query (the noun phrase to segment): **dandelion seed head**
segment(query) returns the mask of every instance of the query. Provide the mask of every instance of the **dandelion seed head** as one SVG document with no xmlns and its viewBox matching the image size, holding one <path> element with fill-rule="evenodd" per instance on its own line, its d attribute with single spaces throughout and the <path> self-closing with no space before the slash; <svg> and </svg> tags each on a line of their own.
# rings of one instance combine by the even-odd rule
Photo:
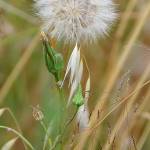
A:
<svg viewBox="0 0 150 150">
<path fill-rule="evenodd" d="M 39 17 L 40 17 L 43 22 L 43 30 L 52 38 L 54 38 L 58 40 L 63 40 L 70 43 L 71 42 L 75 43 L 81 41 L 92 42 L 97 40 L 99 36 L 102 36 L 107 33 L 111 24 L 113 23 L 116 17 L 115 8 L 114 4 L 113 4 L 112 0 L 34 0 L 35 2 L 35 6 L 38 12 Z"/>
</svg>

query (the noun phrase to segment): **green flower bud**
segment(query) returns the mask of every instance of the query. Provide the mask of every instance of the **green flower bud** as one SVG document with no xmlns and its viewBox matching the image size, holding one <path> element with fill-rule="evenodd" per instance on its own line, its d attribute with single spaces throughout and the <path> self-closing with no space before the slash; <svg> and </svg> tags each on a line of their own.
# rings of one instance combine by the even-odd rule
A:
<svg viewBox="0 0 150 150">
<path fill-rule="evenodd" d="M 63 56 L 52 48 L 50 45 L 50 44 L 46 38 L 43 38 L 44 52 L 45 60 L 48 71 L 54 75 L 57 82 L 58 81 L 60 80 L 60 76 L 61 72 L 62 71 L 64 67 L 64 63 Z"/>
</svg>

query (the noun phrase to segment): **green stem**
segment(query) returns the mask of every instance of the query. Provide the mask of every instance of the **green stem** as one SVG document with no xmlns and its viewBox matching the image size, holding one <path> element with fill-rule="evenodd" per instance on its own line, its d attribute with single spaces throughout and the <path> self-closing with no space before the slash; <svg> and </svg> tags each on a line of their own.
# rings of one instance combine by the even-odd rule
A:
<svg viewBox="0 0 150 150">
<path fill-rule="evenodd" d="M 75 112 L 69 121 L 65 124 L 63 134 L 62 132 L 62 137 L 63 135 L 64 134 L 66 129 L 71 123 L 74 119 L 78 111 L 78 107 L 77 107 Z"/>
<path fill-rule="evenodd" d="M 8 111 L 15 123 L 17 128 L 18 128 L 18 131 L 22 134 L 23 134 L 18 122 L 12 111 L 8 108 L 5 109 Z M 25 150 L 27 150 L 27 148 L 23 140 L 23 144 L 25 148 Z"/>
<path fill-rule="evenodd" d="M 45 123 L 42 121 L 40 121 L 41 125 L 42 126 L 44 130 L 46 135 L 47 135 L 47 129 Z M 49 146 L 52 147 L 52 142 L 50 138 L 48 137 Z M 43 146 L 43 150 L 45 149 L 45 146 Z M 48 136 L 49 136 L 49 135 L 48 134 Z"/>
<path fill-rule="evenodd" d="M 5 129 L 14 133 L 20 137 L 32 150 L 36 150 L 35 149 L 29 141 L 17 131 L 9 127 L 5 126 L 0 126 L 1 129 Z"/>
</svg>

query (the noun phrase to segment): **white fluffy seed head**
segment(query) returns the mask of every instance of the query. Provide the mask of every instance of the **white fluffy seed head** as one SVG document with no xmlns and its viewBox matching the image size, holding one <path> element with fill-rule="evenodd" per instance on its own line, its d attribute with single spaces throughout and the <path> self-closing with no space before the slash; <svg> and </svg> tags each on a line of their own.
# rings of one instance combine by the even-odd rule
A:
<svg viewBox="0 0 150 150">
<path fill-rule="evenodd" d="M 77 113 L 77 121 L 79 126 L 79 130 L 82 131 L 83 131 L 88 128 L 89 118 L 89 112 L 87 106 L 88 105 L 83 104 L 85 105 L 80 106 Z"/>
<path fill-rule="evenodd" d="M 39 15 L 43 22 L 43 29 L 47 34 L 48 32 L 49 36 L 58 40 L 63 40 L 67 42 L 74 42 L 72 43 L 81 42 L 91 42 L 95 41 L 99 38 L 98 37 L 102 36 L 107 33 L 108 30 L 111 25 L 115 19 L 116 18 L 115 7 L 112 1 L 113 0 L 34 0 L 35 2 L 35 6 L 37 10 Z"/>
</svg>

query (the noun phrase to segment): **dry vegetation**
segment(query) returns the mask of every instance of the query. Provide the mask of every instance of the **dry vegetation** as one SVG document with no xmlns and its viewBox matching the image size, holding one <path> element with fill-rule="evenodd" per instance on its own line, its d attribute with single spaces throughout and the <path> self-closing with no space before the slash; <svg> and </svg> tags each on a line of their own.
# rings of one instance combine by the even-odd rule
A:
<svg viewBox="0 0 150 150">
<path fill-rule="evenodd" d="M 67 127 L 60 139 L 60 129 L 64 122 L 73 116 L 75 110 L 73 106 L 68 109 L 66 113 L 62 113 L 61 109 L 65 108 L 66 101 L 60 100 L 58 90 L 53 76 L 46 69 L 44 61 L 42 44 L 39 31 L 40 22 L 35 16 L 32 7 L 33 2 L 28 0 L 0 0 L 0 148 L 7 142 L 14 143 L 13 148 L 16 150 L 32 149 L 32 145 L 37 150 L 48 149 L 48 146 L 52 148 L 51 149 L 101 150 L 150 150 L 150 57 L 150 1 L 146 0 L 116 0 L 118 7 L 120 17 L 112 29 L 112 31 L 108 37 L 99 40 L 99 44 L 87 46 L 82 46 L 81 50 L 87 61 L 91 74 L 91 90 L 89 102 L 90 118 L 90 127 L 83 132 L 79 133 L 77 125 L 74 120 Z M 56 47 L 64 56 L 66 61 L 68 58 L 68 50 L 73 48 L 71 46 L 58 44 Z M 50 135 L 48 141 L 49 145 L 43 147 L 43 144 L 47 139 L 45 132 Z M 45 118 L 41 121 L 37 121 L 42 117 L 41 110 Z M 36 112 L 32 112 L 32 107 L 37 107 L 33 109 Z M 83 77 L 87 78 L 86 72 Z M 66 85 L 66 94 L 68 89 Z M 14 141 L 8 141 L 12 138 Z"/>
</svg>

